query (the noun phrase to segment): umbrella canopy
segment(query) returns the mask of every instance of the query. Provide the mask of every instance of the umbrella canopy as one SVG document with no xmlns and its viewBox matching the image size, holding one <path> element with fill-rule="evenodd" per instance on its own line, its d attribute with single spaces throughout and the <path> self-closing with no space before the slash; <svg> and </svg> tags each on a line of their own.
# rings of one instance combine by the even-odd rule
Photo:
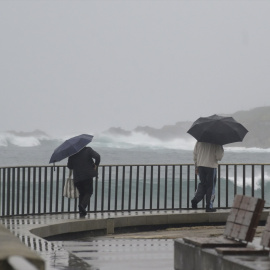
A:
<svg viewBox="0 0 270 270">
<path fill-rule="evenodd" d="M 191 127 L 187 132 L 200 142 L 206 142 L 215 144 L 222 145 L 235 142 L 239 142 L 243 140 L 248 131 L 247 129 L 233 118 L 231 117 L 225 117 L 217 115 L 213 115 L 208 117 L 201 117 L 195 121 Z"/>
<path fill-rule="evenodd" d="M 82 134 L 83 135 L 76 136 L 69 139 L 64 142 L 58 147 L 55 149 L 50 159 L 49 163 L 53 163 L 59 161 L 60 161 L 78 152 L 83 148 L 89 143 L 91 142 L 93 137 L 92 135 Z"/>
</svg>

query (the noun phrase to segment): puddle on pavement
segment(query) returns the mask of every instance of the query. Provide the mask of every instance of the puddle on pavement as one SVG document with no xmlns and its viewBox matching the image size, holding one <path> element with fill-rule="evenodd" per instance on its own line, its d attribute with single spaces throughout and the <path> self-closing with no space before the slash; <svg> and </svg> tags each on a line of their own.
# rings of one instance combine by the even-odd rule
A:
<svg viewBox="0 0 270 270">
<path fill-rule="evenodd" d="M 169 269 L 167 270 L 173 269 L 173 261 L 174 251 L 173 246 L 175 242 L 171 239 L 115 239 L 103 237 L 95 238 L 88 237 L 83 239 L 68 241 L 52 241 L 58 246 L 68 251 L 89 265 L 91 270 L 124 270 L 128 269 L 130 270 Z M 73 257 L 73 263 L 77 263 Z M 87 268 L 85 264 L 83 269 Z"/>
</svg>

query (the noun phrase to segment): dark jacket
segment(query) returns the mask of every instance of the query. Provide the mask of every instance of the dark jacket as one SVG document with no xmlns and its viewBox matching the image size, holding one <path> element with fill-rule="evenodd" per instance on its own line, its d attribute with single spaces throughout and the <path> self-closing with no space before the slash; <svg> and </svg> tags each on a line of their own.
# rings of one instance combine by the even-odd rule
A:
<svg viewBox="0 0 270 270">
<path fill-rule="evenodd" d="M 91 180 L 93 176 L 94 177 L 97 176 L 97 170 L 95 170 L 95 166 L 94 165 L 98 166 L 100 162 L 100 155 L 96 152 L 90 147 L 84 147 L 82 150 L 68 158 L 68 162 L 67 167 L 72 170 L 73 170 L 73 176 L 74 182 L 77 182 L 87 180 Z"/>
</svg>

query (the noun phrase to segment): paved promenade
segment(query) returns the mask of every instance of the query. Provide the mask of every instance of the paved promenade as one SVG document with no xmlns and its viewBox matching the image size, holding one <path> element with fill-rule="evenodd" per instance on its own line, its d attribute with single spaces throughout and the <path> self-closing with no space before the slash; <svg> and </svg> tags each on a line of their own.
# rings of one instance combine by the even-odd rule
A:
<svg viewBox="0 0 270 270">
<path fill-rule="evenodd" d="M 46 270 L 67 269 L 85 269 L 89 270 L 98 269 L 113 269 L 113 265 L 117 266 L 115 269 L 133 269 L 173 269 L 173 239 L 190 235 L 191 231 L 178 229 L 165 230 L 166 227 L 178 227 L 192 225 L 197 225 L 201 226 L 217 224 L 225 224 L 229 210 L 220 210 L 215 213 L 207 213 L 203 210 L 180 210 L 178 211 L 162 211 L 119 213 L 90 214 L 84 219 L 78 218 L 78 214 L 47 215 L 35 216 L 11 217 L 1 218 L 1 223 L 29 247 L 37 252 L 46 262 Z M 145 263 L 148 264 L 155 257 L 161 261 L 166 262 L 166 257 L 171 268 L 164 268 L 166 265 L 157 265 L 152 268 L 149 264 L 146 268 L 142 268 L 139 262 L 142 258 L 147 257 Z M 263 212 L 261 220 L 265 220 L 269 212 Z M 119 251 L 119 245 L 123 247 L 118 256 L 115 252 L 117 247 Z M 148 231 L 146 232 L 137 232 L 138 227 Z M 138 239 L 136 243 L 127 242 L 134 238 Z M 216 227 L 218 234 L 222 234 L 223 226 L 220 230 Z M 101 248 L 106 249 L 106 253 L 98 252 Z M 135 264 L 133 268 L 129 264 L 133 260 Z M 80 243 L 76 240 L 80 239 L 85 239 Z M 123 261 L 123 256 L 130 259 Z M 97 256 L 103 256 L 101 261 Z M 154 256 L 147 256 L 146 252 Z M 94 253 L 96 258 L 91 258 Z M 109 262 L 114 260 L 114 265 Z M 112 238 L 114 242 L 108 242 Z M 212 233 L 215 231 L 208 228 Z M 151 233 L 147 230 L 153 229 Z M 136 258 L 136 254 L 141 257 Z M 159 249 L 155 248 L 159 245 Z M 125 232 L 125 234 L 118 234 Z"/>
</svg>

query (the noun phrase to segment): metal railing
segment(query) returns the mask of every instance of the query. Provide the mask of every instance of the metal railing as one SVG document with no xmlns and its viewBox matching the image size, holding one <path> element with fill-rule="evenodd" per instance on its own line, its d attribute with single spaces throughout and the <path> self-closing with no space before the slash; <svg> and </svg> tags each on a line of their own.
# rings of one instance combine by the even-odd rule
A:
<svg viewBox="0 0 270 270">
<path fill-rule="evenodd" d="M 99 167 L 99 177 L 94 179 L 94 193 L 89 202 L 88 212 L 134 211 L 168 210 L 189 209 L 191 205 L 190 201 L 194 195 L 199 180 L 196 175 L 194 165 L 190 164 L 140 165 L 103 165 Z M 78 199 L 69 199 L 62 196 L 63 187 L 69 171 L 66 166 L 25 166 L 23 167 L 0 167 L 0 216 L 9 216 L 43 214 L 72 213 L 78 211 Z M 220 164 L 218 169 L 215 206 L 219 208 L 229 208 L 232 204 L 235 194 L 241 194 L 266 199 L 266 207 L 270 207 L 270 202 L 267 196 L 270 190 L 270 164 Z M 197 206 L 204 207 L 204 201 Z"/>
</svg>

